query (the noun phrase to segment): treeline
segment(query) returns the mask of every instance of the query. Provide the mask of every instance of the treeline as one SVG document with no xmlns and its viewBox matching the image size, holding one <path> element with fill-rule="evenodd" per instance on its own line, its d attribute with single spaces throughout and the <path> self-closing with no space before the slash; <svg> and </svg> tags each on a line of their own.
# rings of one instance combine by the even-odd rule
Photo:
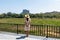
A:
<svg viewBox="0 0 60 40">
<path fill-rule="evenodd" d="M 53 12 L 40 13 L 32 14 L 33 13 L 28 13 L 29 14 L 31 18 L 60 18 L 60 12 L 53 11 Z M 27 13 L 24 14 L 25 13 L 16 14 L 18 13 L 7 12 L 9 13 L 4 13 L 0 14 L 0 18 L 24 18 L 24 15 Z"/>
</svg>

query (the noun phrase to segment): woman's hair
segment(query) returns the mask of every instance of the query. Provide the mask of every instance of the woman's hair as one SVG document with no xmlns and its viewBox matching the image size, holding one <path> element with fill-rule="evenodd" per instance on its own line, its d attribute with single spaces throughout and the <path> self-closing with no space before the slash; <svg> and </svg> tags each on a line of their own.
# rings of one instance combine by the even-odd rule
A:
<svg viewBox="0 0 60 40">
<path fill-rule="evenodd" d="M 26 18 L 27 22 L 29 19 L 30 18 Z"/>
</svg>

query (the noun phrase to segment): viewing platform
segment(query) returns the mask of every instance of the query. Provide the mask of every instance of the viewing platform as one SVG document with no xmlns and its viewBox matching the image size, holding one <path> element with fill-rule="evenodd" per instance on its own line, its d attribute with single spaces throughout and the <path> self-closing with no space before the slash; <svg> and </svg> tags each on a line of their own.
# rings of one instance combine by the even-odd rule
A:
<svg viewBox="0 0 60 40">
<path fill-rule="evenodd" d="M 19 34 L 8 32 L 0 32 L 0 40 L 60 40 L 60 39 L 52 38 L 48 38 L 40 36 L 38 36 L 28 35 L 30 36 L 25 38 L 19 39 L 15 39 L 18 38 L 25 35 L 26 34 Z"/>
</svg>

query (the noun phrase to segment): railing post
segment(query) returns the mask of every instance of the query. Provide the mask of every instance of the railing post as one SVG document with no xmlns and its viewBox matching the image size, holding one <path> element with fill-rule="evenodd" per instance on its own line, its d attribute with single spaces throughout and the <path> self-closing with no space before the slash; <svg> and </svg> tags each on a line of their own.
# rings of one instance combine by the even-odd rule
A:
<svg viewBox="0 0 60 40">
<path fill-rule="evenodd" d="M 47 27 L 47 34 L 46 38 L 48 38 L 48 24 Z"/>
<path fill-rule="evenodd" d="M 18 33 L 18 24 L 16 24 L 17 26 L 17 35 Z"/>
<path fill-rule="evenodd" d="M 59 27 L 59 39 L 60 37 L 60 25 Z"/>
</svg>

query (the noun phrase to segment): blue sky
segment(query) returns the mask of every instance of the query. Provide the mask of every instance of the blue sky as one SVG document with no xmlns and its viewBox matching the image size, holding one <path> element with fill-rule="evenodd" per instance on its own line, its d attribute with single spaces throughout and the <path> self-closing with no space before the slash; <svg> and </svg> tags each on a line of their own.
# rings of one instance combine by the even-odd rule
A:
<svg viewBox="0 0 60 40">
<path fill-rule="evenodd" d="M 10 12 L 21 13 L 23 9 L 27 9 L 28 10 L 32 13 L 36 13 L 45 12 L 58 11 L 60 11 L 60 0 L 0 0 L 0 13 L 4 13 L 5 11 L 5 13 Z"/>
</svg>

